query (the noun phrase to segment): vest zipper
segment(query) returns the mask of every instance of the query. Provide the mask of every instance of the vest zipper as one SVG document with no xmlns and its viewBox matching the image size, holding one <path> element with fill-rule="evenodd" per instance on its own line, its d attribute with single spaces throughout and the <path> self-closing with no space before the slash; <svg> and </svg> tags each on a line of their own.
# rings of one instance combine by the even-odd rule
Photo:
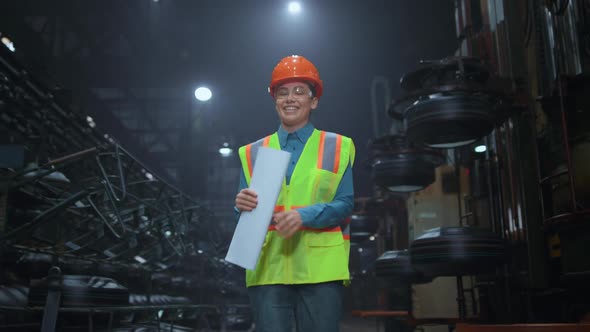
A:
<svg viewBox="0 0 590 332">
<path fill-rule="evenodd" d="M 286 239 L 287 243 L 286 250 L 287 250 L 286 257 L 287 257 L 286 262 L 286 268 L 287 284 L 293 283 L 292 272 L 292 259 L 293 243 L 292 238 L 288 238 L 290 239 Z M 289 184 L 285 184 L 285 203 L 287 203 L 285 206 L 285 211 L 291 210 L 290 195 L 290 189 Z"/>
</svg>

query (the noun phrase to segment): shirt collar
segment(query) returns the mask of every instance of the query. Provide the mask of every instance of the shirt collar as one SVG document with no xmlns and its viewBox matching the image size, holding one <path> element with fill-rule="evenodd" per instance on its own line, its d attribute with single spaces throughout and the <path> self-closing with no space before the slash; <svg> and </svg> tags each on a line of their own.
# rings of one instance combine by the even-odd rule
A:
<svg viewBox="0 0 590 332">
<path fill-rule="evenodd" d="M 291 134 L 304 144 L 306 143 L 309 138 L 312 134 L 315 128 L 309 121 L 305 126 L 299 129 L 292 133 L 289 133 L 280 126 L 277 132 L 278 133 L 279 141 L 282 147 L 286 146 L 288 136 Z"/>
</svg>

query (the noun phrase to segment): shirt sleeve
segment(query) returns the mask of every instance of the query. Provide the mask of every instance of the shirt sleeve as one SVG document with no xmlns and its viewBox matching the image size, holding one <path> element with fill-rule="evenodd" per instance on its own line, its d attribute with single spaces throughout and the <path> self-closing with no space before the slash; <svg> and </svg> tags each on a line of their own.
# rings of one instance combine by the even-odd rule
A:
<svg viewBox="0 0 590 332">
<path fill-rule="evenodd" d="M 346 169 L 341 180 L 334 198 L 332 202 L 311 205 L 306 207 L 297 209 L 301 216 L 304 226 L 314 228 L 321 228 L 338 225 L 342 221 L 351 215 L 354 207 L 354 199 L 353 176 L 351 164 L 349 164 Z"/>
<path fill-rule="evenodd" d="M 244 172 L 240 172 L 240 178 L 238 190 L 238 193 L 243 189 L 247 188 L 247 184 Z M 233 209 L 234 210 L 236 217 L 236 221 L 238 221 L 241 212 L 234 204 Z"/>
</svg>

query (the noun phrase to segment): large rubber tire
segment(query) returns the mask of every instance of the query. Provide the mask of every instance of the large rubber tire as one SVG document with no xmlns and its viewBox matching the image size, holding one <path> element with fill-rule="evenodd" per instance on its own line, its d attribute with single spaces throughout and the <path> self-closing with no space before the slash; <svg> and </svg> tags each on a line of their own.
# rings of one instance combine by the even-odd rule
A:
<svg viewBox="0 0 590 332">
<path fill-rule="evenodd" d="M 432 281 L 433 277 L 424 275 L 423 273 L 415 270 L 411 263 L 409 252 L 406 248 L 406 250 L 400 250 L 386 251 L 376 260 L 374 269 L 375 271 L 375 275 L 379 277 L 384 277 L 393 281 L 402 282 L 413 284 L 427 283 Z"/>
<path fill-rule="evenodd" d="M 498 235 L 486 229 L 470 227 L 440 227 L 428 231 L 410 244 L 410 256 L 413 267 L 417 270 L 427 275 L 436 276 L 476 275 L 494 272 L 496 268 L 507 261 L 507 246 L 504 240 Z"/>
<path fill-rule="evenodd" d="M 97 276 L 71 275 L 62 275 L 61 292 L 61 306 L 67 307 L 84 306 L 96 306 L 125 305 L 129 305 L 129 291 L 113 279 Z M 48 289 L 46 278 L 31 283 L 29 295 L 29 305 L 45 305 Z"/>
</svg>

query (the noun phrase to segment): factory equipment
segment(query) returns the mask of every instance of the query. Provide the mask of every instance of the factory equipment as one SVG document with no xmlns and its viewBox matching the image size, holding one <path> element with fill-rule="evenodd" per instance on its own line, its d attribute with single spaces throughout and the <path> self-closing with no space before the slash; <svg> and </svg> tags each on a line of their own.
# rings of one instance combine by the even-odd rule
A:
<svg viewBox="0 0 590 332">
<path fill-rule="evenodd" d="M 423 67 L 402 77 L 400 84 L 405 93 L 402 97 L 394 101 L 389 109 L 390 116 L 404 121 L 408 141 L 415 143 L 422 143 L 434 148 L 453 148 L 470 144 L 490 133 L 496 124 L 500 123 L 507 117 L 510 104 L 506 98 L 508 90 L 505 83 L 489 72 L 479 59 L 471 57 L 450 57 L 437 61 L 422 61 Z"/>
<path fill-rule="evenodd" d="M 444 163 L 444 155 L 433 149 L 409 142 L 404 135 L 389 135 L 374 139 L 369 143 L 370 153 L 368 163 L 372 170 L 372 179 L 375 184 L 388 190 L 394 192 L 411 192 L 421 190 L 434 182 L 435 176 L 435 168 Z"/>
<path fill-rule="evenodd" d="M 242 291 L 240 287 L 224 281 L 223 277 L 232 268 L 221 259 L 225 249 L 218 229 L 210 226 L 214 217 L 205 206 L 173 186 L 124 148 L 111 133 L 98 132 L 91 118 L 71 109 L 45 84 L 38 81 L 5 48 L 0 48 L 0 211 L 0 261 L 3 267 L 0 273 L 0 329 L 49 331 L 68 329 L 112 329 L 145 326 L 155 328 L 174 325 L 177 320 L 191 329 L 221 325 L 223 304 L 214 300 L 217 294 L 234 294 Z"/>
</svg>

